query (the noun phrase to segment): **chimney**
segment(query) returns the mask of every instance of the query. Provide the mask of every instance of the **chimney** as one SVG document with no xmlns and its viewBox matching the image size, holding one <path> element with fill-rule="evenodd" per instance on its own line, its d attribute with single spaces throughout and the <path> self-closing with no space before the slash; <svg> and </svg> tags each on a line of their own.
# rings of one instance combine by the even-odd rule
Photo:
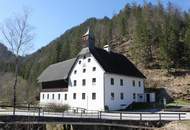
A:
<svg viewBox="0 0 190 130">
<path fill-rule="evenodd" d="M 85 48 L 85 47 L 94 48 L 95 44 L 95 39 L 93 34 L 91 32 L 89 27 L 87 31 L 82 37 L 82 47 Z"/>
<path fill-rule="evenodd" d="M 103 47 L 105 51 L 106 50 L 108 52 L 112 51 L 111 50 L 110 46 L 108 45 L 106 45 Z"/>
</svg>

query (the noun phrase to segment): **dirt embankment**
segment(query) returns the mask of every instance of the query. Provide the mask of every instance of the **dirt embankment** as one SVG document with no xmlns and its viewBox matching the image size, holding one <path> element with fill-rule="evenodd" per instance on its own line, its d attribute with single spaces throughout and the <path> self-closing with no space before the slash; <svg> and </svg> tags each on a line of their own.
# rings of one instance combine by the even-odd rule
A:
<svg viewBox="0 0 190 130">
<path fill-rule="evenodd" d="M 175 121 L 173 122 L 172 122 L 168 124 L 161 128 L 155 130 L 190 130 L 190 121 Z"/>
<path fill-rule="evenodd" d="M 181 70 L 176 72 L 172 74 L 168 74 L 166 70 L 160 69 L 144 69 L 143 71 L 146 76 L 147 77 L 145 86 L 147 87 L 154 88 L 164 88 L 171 97 L 176 99 L 178 98 L 187 99 L 185 100 L 190 100 L 190 71 L 185 70 Z"/>
</svg>

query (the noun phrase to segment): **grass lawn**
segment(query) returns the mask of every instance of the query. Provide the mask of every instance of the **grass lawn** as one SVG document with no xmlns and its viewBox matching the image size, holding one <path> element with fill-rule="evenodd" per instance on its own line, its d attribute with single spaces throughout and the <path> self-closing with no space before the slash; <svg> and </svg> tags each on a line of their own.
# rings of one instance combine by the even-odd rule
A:
<svg viewBox="0 0 190 130">
<path fill-rule="evenodd" d="M 161 107 L 159 104 L 155 103 L 134 103 L 130 105 L 126 110 L 135 110 L 133 111 L 137 110 L 141 110 L 152 109 L 160 109 Z"/>
<path fill-rule="evenodd" d="M 167 104 L 167 106 L 175 106 L 186 105 L 190 105 L 190 101 L 182 99 L 177 99 L 175 100 L 171 103 Z"/>
</svg>

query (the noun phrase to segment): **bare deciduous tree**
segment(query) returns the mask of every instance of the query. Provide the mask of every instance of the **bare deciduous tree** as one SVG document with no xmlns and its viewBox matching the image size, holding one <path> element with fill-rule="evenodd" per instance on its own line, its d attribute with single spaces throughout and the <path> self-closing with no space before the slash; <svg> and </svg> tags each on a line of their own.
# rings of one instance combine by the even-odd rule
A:
<svg viewBox="0 0 190 130">
<path fill-rule="evenodd" d="M 33 29 L 29 23 L 29 14 L 30 14 L 28 10 L 24 10 L 22 15 L 17 15 L 13 17 L 15 18 L 8 19 L 3 25 L 1 29 L 1 32 L 4 39 L 4 41 L 15 55 L 15 78 L 13 86 L 13 114 L 15 115 L 16 97 L 16 89 L 18 77 L 19 65 L 19 57 L 25 53 L 31 46 L 32 45 L 31 42 L 33 39 L 34 35 L 32 32 Z"/>
</svg>

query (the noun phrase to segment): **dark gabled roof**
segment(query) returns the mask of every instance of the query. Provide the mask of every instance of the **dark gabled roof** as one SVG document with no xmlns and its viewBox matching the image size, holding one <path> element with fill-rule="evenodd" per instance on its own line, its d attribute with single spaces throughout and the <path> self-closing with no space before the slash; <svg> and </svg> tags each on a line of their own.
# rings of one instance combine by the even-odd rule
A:
<svg viewBox="0 0 190 130">
<path fill-rule="evenodd" d="M 119 74 L 121 75 L 137 77 L 142 78 L 146 78 L 135 66 L 132 62 L 131 62 L 124 56 L 120 54 L 112 52 L 113 51 L 108 52 L 102 49 L 94 47 L 95 48 L 90 49 L 90 51 L 93 55 L 95 58 L 106 72 L 115 74 Z"/>
<path fill-rule="evenodd" d="M 77 55 L 84 55 L 88 53 L 91 53 L 99 63 L 105 71 L 106 72 L 114 74 L 118 74 L 128 76 L 130 76 L 142 78 L 146 78 L 135 66 L 132 62 L 131 62 L 124 56 L 120 54 L 112 52 L 108 52 L 102 49 L 95 47 L 93 48 L 83 48 L 79 54 Z M 54 64 L 51 65 L 44 70 L 38 78 L 38 82 L 46 82 L 53 81 L 64 80 L 68 79 L 69 74 L 71 70 L 74 65 L 77 58 L 73 58 L 73 59 L 68 60 Z"/>
<path fill-rule="evenodd" d="M 45 82 L 52 81 L 63 80 L 67 79 L 70 71 L 76 59 L 77 58 L 73 58 L 73 59 L 68 60 L 54 64 L 51 65 L 44 70 L 38 78 L 38 82 Z"/>
</svg>

